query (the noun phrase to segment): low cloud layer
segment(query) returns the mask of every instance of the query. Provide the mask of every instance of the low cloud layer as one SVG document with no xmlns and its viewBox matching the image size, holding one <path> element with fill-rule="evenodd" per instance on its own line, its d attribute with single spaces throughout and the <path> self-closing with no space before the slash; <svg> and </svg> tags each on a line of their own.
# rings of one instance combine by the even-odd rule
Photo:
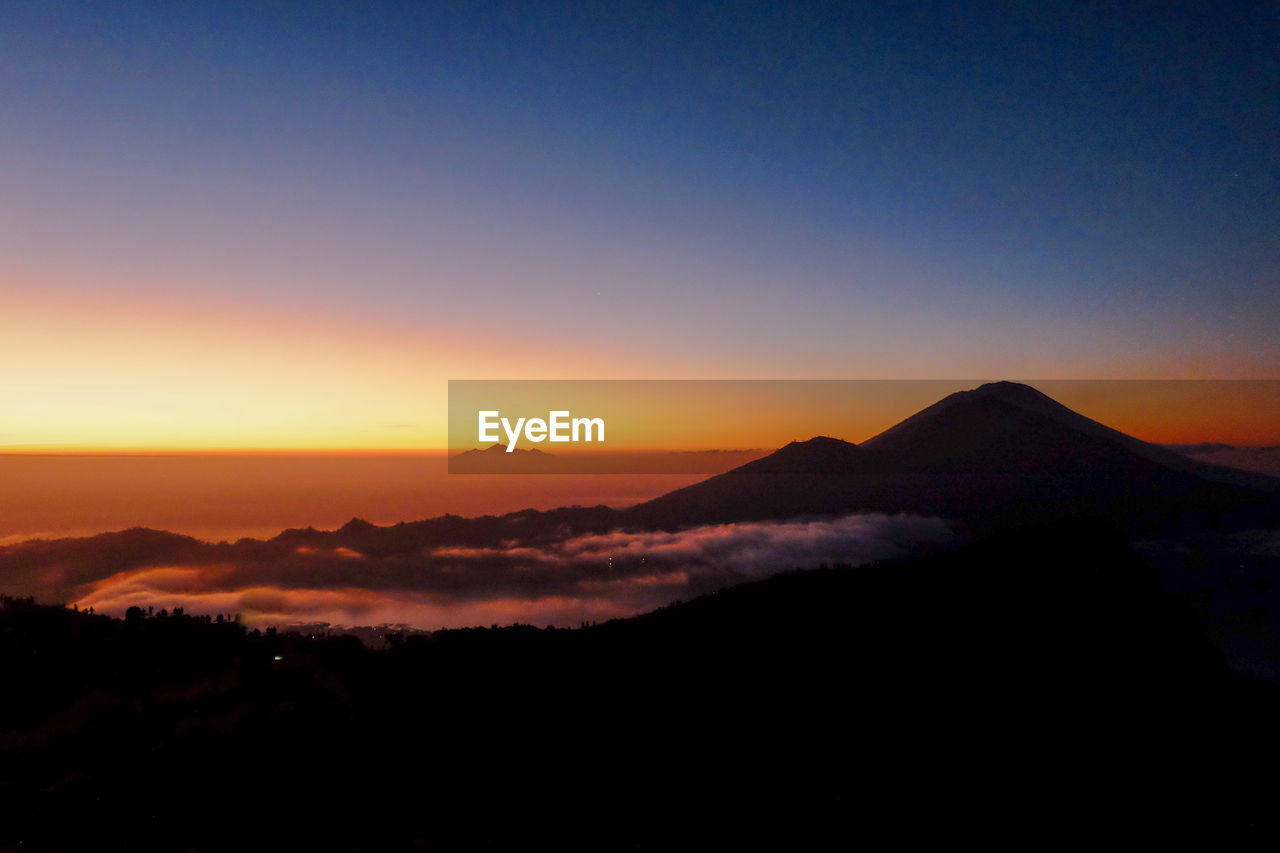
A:
<svg viewBox="0 0 1280 853">
<path fill-rule="evenodd" d="M 792 569 L 839 564 L 853 566 L 949 547 L 958 537 L 942 519 L 900 515 L 867 514 L 827 520 L 747 523 L 705 526 L 677 532 L 617 532 L 570 537 L 540 547 L 435 547 L 408 554 L 372 557 L 346 546 L 333 548 L 300 547 L 270 559 L 237 557 L 178 565 L 137 565 L 76 584 L 67 598 L 103 613 L 122 614 L 127 607 L 184 608 L 191 613 L 240 613 L 248 624 L 294 624 L 326 621 L 338 625 L 408 624 L 421 629 L 519 621 L 564 626 L 644 612 L 661 605 Z M 65 574 L 52 566 L 47 570 L 65 584 Z"/>
</svg>

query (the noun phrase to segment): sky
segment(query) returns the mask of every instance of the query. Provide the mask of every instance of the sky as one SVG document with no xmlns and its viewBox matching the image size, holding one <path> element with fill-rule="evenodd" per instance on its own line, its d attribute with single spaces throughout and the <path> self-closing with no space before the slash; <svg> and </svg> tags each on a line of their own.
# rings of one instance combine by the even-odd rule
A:
<svg viewBox="0 0 1280 853">
<path fill-rule="evenodd" d="M 0 21 L 0 446 L 12 448 L 410 448 L 440 444 L 448 379 L 581 378 L 1280 378 L 1280 7 L 1273 3 L 725 3 L 3 3 Z"/>
</svg>

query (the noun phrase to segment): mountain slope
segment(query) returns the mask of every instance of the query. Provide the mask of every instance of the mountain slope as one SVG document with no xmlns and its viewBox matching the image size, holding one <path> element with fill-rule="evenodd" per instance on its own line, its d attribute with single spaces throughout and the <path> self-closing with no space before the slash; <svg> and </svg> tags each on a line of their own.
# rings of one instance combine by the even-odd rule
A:
<svg viewBox="0 0 1280 853">
<path fill-rule="evenodd" d="M 900 454 L 908 447 L 918 454 L 920 433 L 932 424 L 956 428 L 955 420 L 959 412 L 984 406 L 1001 405 L 1019 410 L 1089 437 L 1114 444 L 1141 458 L 1166 468 L 1191 474 L 1214 483 L 1280 493 L 1280 479 L 1193 459 L 1170 448 L 1141 440 L 1077 413 L 1030 386 L 1005 381 L 985 384 L 976 389 L 954 393 L 865 442 L 863 448 L 889 454 Z"/>
<path fill-rule="evenodd" d="M 945 398 L 859 446 L 824 438 L 794 443 L 768 457 L 624 511 L 632 525 L 658 527 L 870 511 L 919 513 L 960 518 L 981 526 L 1007 526 L 1075 516 L 1101 517 L 1124 525 L 1154 526 L 1189 512 L 1206 519 L 1274 503 L 1264 491 L 1206 475 L 1189 460 L 1085 418 L 1026 385 L 995 383 Z"/>
<path fill-rule="evenodd" d="M 70 599 L 78 587 L 141 566 L 199 566 L 222 562 L 280 563 L 307 549 L 333 553 L 343 547 L 371 559 L 406 555 L 414 561 L 436 547 L 538 547 L 574 536 L 617 530 L 666 530 L 708 524 L 873 512 L 926 514 L 961 520 L 974 529 L 992 529 L 1071 517 L 1098 517 L 1114 525 L 1151 532 L 1176 518 L 1186 531 L 1202 525 L 1273 527 L 1280 515 L 1275 494 L 1201 477 L 1197 463 L 1087 419 L 1025 385 L 996 383 L 947 397 L 859 446 L 824 436 L 791 443 L 768 456 L 628 509 L 574 507 L 471 518 L 448 516 L 381 527 L 357 519 L 335 531 L 287 530 L 270 540 L 214 545 L 171 534 L 136 530 L 96 537 L 0 546 L 0 569 L 8 593 Z M 344 571 L 351 571 L 344 557 L 336 557 Z"/>
</svg>

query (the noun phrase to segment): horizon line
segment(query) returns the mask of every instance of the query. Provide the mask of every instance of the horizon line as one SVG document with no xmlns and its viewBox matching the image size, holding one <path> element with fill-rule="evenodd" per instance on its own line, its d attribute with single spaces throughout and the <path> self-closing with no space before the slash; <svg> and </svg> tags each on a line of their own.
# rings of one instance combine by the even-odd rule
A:
<svg viewBox="0 0 1280 853">
<path fill-rule="evenodd" d="M 62 445 L 0 445 L 0 456 L 119 456 L 224 455 L 265 456 L 279 455 L 302 456 L 353 455 L 367 456 L 410 455 L 428 456 L 457 454 L 485 448 L 480 446 L 464 448 L 439 447 L 387 448 L 352 447 L 322 448 L 300 447 L 134 447 Z M 563 452 L 547 455 L 566 455 L 704 453 L 745 453 L 771 449 L 764 446 L 742 447 L 593 449 Z"/>
</svg>

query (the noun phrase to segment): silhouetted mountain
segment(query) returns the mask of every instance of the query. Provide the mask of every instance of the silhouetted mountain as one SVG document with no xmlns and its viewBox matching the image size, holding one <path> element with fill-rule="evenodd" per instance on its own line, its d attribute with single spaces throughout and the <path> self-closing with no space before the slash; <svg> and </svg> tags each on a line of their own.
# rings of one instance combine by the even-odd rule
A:
<svg viewBox="0 0 1280 853">
<path fill-rule="evenodd" d="M 378 529 L 377 526 L 363 519 L 354 516 L 351 520 L 344 525 L 337 531 L 340 536 L 362 536 Z"/>
<path fill-rule="evenodd" d="M 865 454 L 856 445 L 834 438 L 820 436 L 804 441 L 794 441 L 766 457 L 750 462 L 734 470 L 754 474 L 777 473 L 806 474 L 838 474 L 857 473 L 866 469 Z"/>
<path fill-rule="evenodd" d="M 575 507 L 470 518 L 452 516 L 380 527 L 357 518 L 337 530 L 291 529 L 265 542 L 246 538 L 231 545 L 210 545 L 183 536 L 143 530 L 0 547 L 0 570 L 10 593 L 70 598 L 75 587 L 127 569 L 150 565 L 277 564 L 306 549 L 336 554 L 327 577 L 344 577 L 354 570 L 335 553 L 345 548 L 371 559 L 405 556 L 420 563 L 426 550 L 443 547 L 541 546 L 582 534 L 681 528 L 702 524 L 845 515 L 858 512 L 913 513 L 959 519 L 978 531 L 1070 517 L 1095 517 L 1126 528 L 1151 533 L 1172 522 L 1182 530 L 1219 525 L 1264 527 L 1280 517 L 1274 494 L 1221 482 L 1218 466 L 1207 466 L 1118 432 L 1068 410 L 1032 388 L 1011 383 L 996 383 L 949 396 L 858 447 L 827 436 L 792 443 L 765 457 L 627 510 Z M 57 586 L 36 584 L 56 575 Z M 1241 473 L 1252 482 L 1271 479 Z M 1199 475 L 1209 469 L 1217 481 Z M 320 571 L 317 556 L 309 572 Z M 497 446 L 483 453 L 504 453 Z M 1181 467 L 1165 464 L 1171 456 Z"/>
<path fill-rule="evenodd" d="M 372 556 L 412 553 L 426 548 L 446 546 L 492 547 L 502 542 L 522 546 L 538 544 L 569 536 L 606 531 L 619 525 L 618 511 L 603 505 L 593 507 L 565 507 L 546 511 L 527 509 L 498 516 L 482 516 L 470 518 L 448 514 L 432 519 L 379 527 L 357 519 L 337 531 L 322 531 L 310 529 L 290 529 L 265 542 L 255 540 L 250 547 L 254 553 L 265 555 L 290 551 L 300 546 L 323 548 L 348 547 Z M 350 529 L 355 522 L 359 522 L 359 529 Z"/>
<path fill-rule="evenodd" d="M 859 446 L 824 436 L 789 444 L 770 455 L 628 510 L 576 507 L 378 526 L 356 517 L 335 531 L 288 530 L 269 540 L 216 545 L 148 529 L 0 547 L 0 575 L 9 586 L 52 575 L 67 590 L 140 566 L 224 566 L 275 579 L 396 590 L 431 567 L 424 554 L 443 545 L 495 550 L 492 564 L 468 563 L 487 594 L 505 595 L 511 581 L 502 548 L 552 545 L 585 534 L 865 511 L 933 514 L 965 521 L 978 540 L 945 554 L 851 569 L 798 571 L 584 630 L 468 629 L 423 636 L 375 635 L 391 648 L 375 654 L 348 638 L 247 632 L 233 622 L 131 611 L 124 621 L 7 599 L 0 613 L 0 663 L 7 679 L 0 734 L 0 845 L 83 849 L 144 802 L 151 821 L 131 847 L 223 849 L 267 825 L 275 846 L 363 849 L 532 847 L 658 849 L 760 845 L 802 849 L 890 832 L 936 841 L 996 832 L 1020 843 L 1070 831 L 1168 838 L 1205 831 L 1218 846 L 1257 832 L 1278 791 L 1255 771 L 1280 759 L 1274 724 L 1280 705 L 1274 688 L 1230 673 L 1224 655 L 1266 674 L 1277 664 L 1272 563 L 1213 545 L 1212 526 L 1255 522 L 1261 547 L 1276 525 L 1275 496 L 1221 472 L 1088 420 L 1025 386 L 997 383 L 948 397 Z M 1142 542 L 1160 572 L 1132 552 L 1126 533 L 1163 526 L 1177 534 Z"/>
<path fill-rule="evenodd" d="M 134 528 L 123 531 L 104 533 L 89 537 L 30 540 L 0 547 L 0 583 L 6 593 L 26 595 L 33 589 L 48 590 L 45 601 L 67 600 L 77 586 L 141 565 L 159 565 L 179 563 L 205 555 L 212 546 L 192 537 L 144 528 Z"/>
<path fill-rule="evenodd" d="M 795 443 L 766 458 L 626 510 L 627 524 L 660 527 L 872 511 L 922 513 L 963 519 L 980 526 L 1005 526 L 1086 515 L 1149 528 L 1193 514 L 1206 523 L 1230 513 L 1274 513 L 1275 497 L 1248 484 L 1280 487 L 1280 483 L 1199 463 L 1105 427 L 1064 407 L 1030 387 L 1013 383 L 995 383 L 945 398 L 857 447 L 828 438 Z"/>
<path fill-rule="evenodd" d="M 507 473 L 555 473 L 559 468 L 559 460 L 554 456 L 535 448 L 516 448 L 508 452 L 506 444 L 496 443 L 485 449 L 474 449 L 450 456 L 448 460 L 449 472 L 453 474 L 482 473 Z"/>
<path fill-rule="evenodd" d="M 1252 475 L 1218 465 L 1201 463 L 1165 446 L 1142 441 L 1077 413 L 1030 386 L 1005 381 L 986 384 L 972 390 L 955 393 L 863 443 L 867 449 L 905 450 L 904 441 L 919 445 L 922 432 L 927 432 L 932 422 L 935 431 L 939 425 L 963 430 L 967 426 L 956 410 L 973 410 L 985 403 L 996 403 L 1021 410 L 1083 435 L 1117 445 L 1141 458 L 1167 468 L 1193 474 L 1210 482 L 1280 493 L 1280 480 Z"/>
</svg>

